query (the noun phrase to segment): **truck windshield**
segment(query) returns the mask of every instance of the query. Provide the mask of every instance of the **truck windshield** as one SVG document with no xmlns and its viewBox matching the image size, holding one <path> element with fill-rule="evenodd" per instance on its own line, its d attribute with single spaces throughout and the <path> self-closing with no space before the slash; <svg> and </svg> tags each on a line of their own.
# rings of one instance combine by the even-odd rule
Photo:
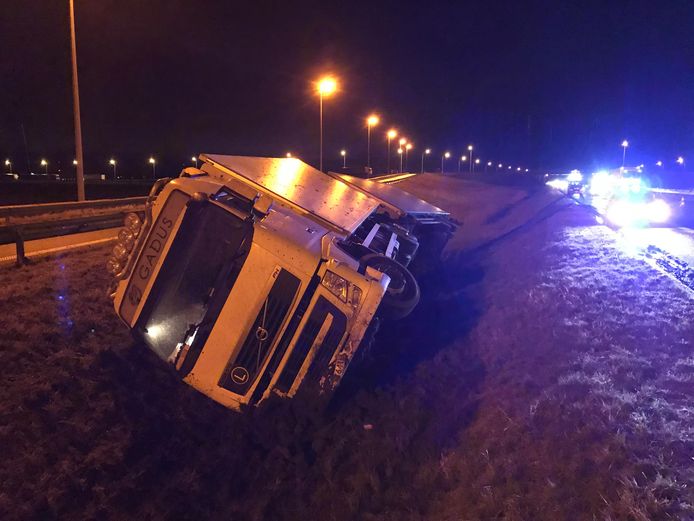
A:
<svg viewBox="0 0 694 521">
<path fill-rule="evenodd" d="M 141 313 L 136 328 L 143 339 L 162 359 L 169 360 L 178 345 L 194 332 L 201 322 L 213 323 L 226 299 L 247 254 L 252 237 L 252 224 L 217 206 L 206 202 L 190 202 L 188 208 Z"/>
</svg>

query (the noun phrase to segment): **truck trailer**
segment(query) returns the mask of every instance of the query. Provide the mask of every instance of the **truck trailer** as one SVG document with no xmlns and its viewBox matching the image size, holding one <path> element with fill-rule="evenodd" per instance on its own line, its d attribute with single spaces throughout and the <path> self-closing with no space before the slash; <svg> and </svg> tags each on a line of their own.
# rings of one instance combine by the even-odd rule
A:
<svg viewBox="0 0 694 521">
<path fill-rule="evenodd" d="M 393 186 L 345 175 L 324 173 L 297 159 L 201 154 L 201 168 L 185 168 L 177 178 L 156 180 L 142 214 L 128 214 L 106 268 L 114 277 L 110 292 L 116 312 L 135 337 L 171 366 L 182 380 L 216 401 L 236 411 L 259 404 L 273 395 L 289 398 L 301 391 L 328 398 L 357 354 L 369 342 L 374 323 L 381 319 L 402 319 L 410 313 L 419 302 L 419 287 L 414 274 L 432 265 L 456 227 L 448 213 Z"/>
</svg>

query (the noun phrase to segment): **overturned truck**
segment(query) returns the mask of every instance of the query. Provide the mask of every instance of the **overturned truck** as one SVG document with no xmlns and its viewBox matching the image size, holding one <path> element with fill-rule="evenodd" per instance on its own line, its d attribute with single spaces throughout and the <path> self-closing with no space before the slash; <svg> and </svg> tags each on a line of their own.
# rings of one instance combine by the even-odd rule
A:
<svg viewBox="0 0 694 521">
<path fill-rule="evenodd" d="M 174 368 L 184 381 L 217 402 L 236 410 L 261 403 L 272 395 L 291 397 L 300 392 L 329 396 L 368 337 L 379 318 L 399 319 L 408 315 L 419 302 L 419 289 L 415 274 L 432 266 L 456 226 L 446 212 L 393 186 L 359 178 L 323 173 L 295 158 L 266 158 L 201 154 L 202 168 L 185 168 L 178 178 L 157 180 L 148 199 L 144 215 L 129 214 L 107 266 L 114 277 L 111 293 L 117 314 L 138 339 Z"/>
</svg>

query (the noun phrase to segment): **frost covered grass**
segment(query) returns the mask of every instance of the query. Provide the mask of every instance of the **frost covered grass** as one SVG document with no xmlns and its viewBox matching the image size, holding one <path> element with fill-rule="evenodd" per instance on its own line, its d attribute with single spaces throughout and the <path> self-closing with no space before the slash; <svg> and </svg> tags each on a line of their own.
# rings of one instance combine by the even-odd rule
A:
<svg viewBox="0 0 694 521">
<path fill-rule="evenodd" d="M 349 376 L 328 413 L 317 414 L 299 403 L 273 404 L 245 415 L 232 414 L 180 382 L 148 350 L 134 344 L 114 314 L 106 294 L 105 247 L 43 259 L 28 267 L 0 269 L 0 324 L 5 332 L 0 355 L 4 378 L 0 391 L 0 518 L 196 519 L 455 520 L 622 520 L 685 519 L 692 516 L 692 373 L 692 300 L 672 281 L 636 258 L 621 253 L 606 229 L 590 226 L 591 218 L 545 191 L 484 185 L 430 175 L 405 181 L 401 186 L 450 210 L 464 223 L 449 247 L 441 270 L 422 283 L 423 301 L 409 321 L 381 330 L 374 363 Z"/>
</svg>

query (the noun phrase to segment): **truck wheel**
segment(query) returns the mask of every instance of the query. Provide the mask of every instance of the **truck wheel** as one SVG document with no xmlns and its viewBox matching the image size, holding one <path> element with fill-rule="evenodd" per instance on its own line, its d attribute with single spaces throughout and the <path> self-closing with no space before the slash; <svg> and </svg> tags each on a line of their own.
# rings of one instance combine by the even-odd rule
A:
<svg viewBox="0 0 694 521">
<path fill-rule="evenodd" d="M 364 256 L 360 259 L 360 272 L 368 266 L 388 275 L 391 279 L 390 283 L 381 303 L 381 309 L 384 317 L 391 319 L 400 319 L 409 315 L 420 301 L 420 291 L 417 281 L 409 270 L 394 260 L 381 254 L 372 253 Z"/>
</svg>

